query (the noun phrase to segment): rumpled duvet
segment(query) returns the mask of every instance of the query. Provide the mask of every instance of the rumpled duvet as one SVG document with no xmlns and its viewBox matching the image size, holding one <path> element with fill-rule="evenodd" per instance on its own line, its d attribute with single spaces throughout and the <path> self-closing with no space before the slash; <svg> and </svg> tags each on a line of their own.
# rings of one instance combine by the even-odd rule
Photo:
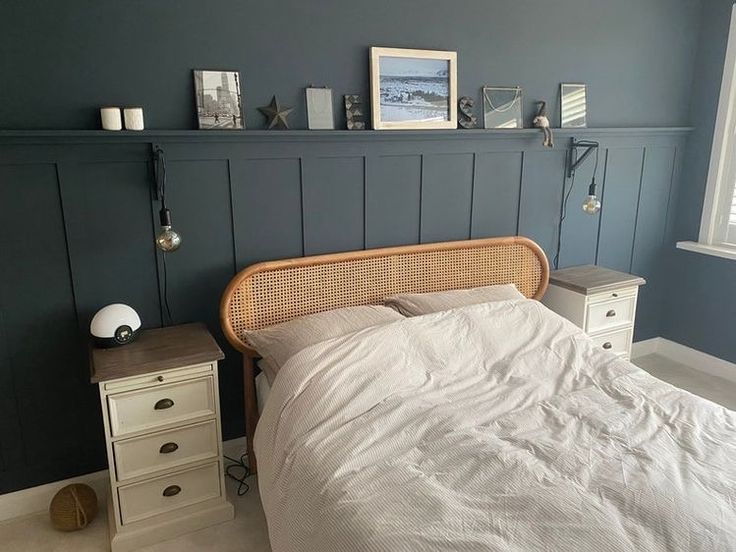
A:
<svg viewBox="0 0 736 552">
<path fill-rule="evenodd" d="M 293 356 L 280 370 L 259 423 L 255 442 L 261 495 L 274 552 L 449 551 L 721 551 L 736 550 L 736 413 L 655 379 L 632 364 L 595 347 L 581 330 L 533 300 L 517 300 L 472 306 L 399 321 L 314 345 Z"/>
</svg>

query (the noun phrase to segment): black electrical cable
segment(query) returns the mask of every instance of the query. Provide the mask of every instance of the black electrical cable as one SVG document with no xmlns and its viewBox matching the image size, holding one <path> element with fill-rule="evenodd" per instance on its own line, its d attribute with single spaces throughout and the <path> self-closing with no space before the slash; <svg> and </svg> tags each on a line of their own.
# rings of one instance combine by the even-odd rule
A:
<svg viewBox="0 0 736 552">
<path fill-rule="evenodd" d="M 157 190 L 161 203 L 161 207 L 159 214 L 162 226 L 165 224 L 165 219 L 169 218 L 165 204 L 166 182 L 166 162 L 164 153 L 162 149 L 157 147 L 155 151 L 157 185 Z M 166 259 L 167 255 L 165 251 L 162 251 L 162 269 L 163 273 L 162 292 L 165 311 L 167 321 L 163 322 L 169 324 L 174 323 L 168 298 L 168 273 Z"/>
<path fill-rule="evenodd" d="M 169 324 L 173 324 L 173 320 L 169 303 L 168 296 L 168 280 L 167 265 L 166 261 L 167 253 L 162 251 L 162 258 L 163 280 L 163 300 L 167 318 Z"/>
<path fill-rule="evenodd" d="M 245 480 L 252 475 L 247 462 L 247 452 L 240 456 L 239 461 L 226 455 L 223 456 L 228 460 L 233 463 L 225 467 L 225 475 L 239 484 L 237 492 L 237 496 L 242 496 L 248 492 L 250 488 L 249 484 Z M 242 473 L 236 474 L 232 473 L 235 470 L 242 470 Z"/>
</svg>

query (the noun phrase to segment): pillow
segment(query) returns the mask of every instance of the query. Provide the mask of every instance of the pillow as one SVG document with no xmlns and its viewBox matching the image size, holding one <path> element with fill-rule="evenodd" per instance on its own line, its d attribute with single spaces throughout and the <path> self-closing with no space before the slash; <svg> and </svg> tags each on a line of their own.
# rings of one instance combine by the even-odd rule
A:
<svg viewBox="0 0 736 552">
<path fill-rule="evenodd" d="M 245 332 L 246 339 L 262 357 L 259 365 L 271 384 L 280 369 L 287 360 L 303 349 L 314 344 L 361 330 L 369 327 L 388 323 L 403 319 L 396 311 L 383 306 L 369 305 L 336 309 L 305 316 L 259 330 Z"/>
<path fill-rule="evenodd" d="M 419 294 L 402 294 L 386 298 L 384 304 L 406 316 L 415 316 L 432 313 L 469 305 L 507 300 L 525 299 L 524 295 L 519 292 L 514 284 L 504 284 L 468 289 Z"/>
</svg>

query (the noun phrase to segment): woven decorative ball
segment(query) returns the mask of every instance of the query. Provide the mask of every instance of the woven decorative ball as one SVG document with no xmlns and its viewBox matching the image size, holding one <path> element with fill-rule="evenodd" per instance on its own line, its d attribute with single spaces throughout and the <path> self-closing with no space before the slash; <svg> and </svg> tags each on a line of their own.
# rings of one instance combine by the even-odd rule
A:
<svg viewBox="0 0 736 552">
<path fill-rule="evenodd" d="M 83 484 L 71 484 L 58 491 L 50 503 L 49 512 L 52 524 L 57 529 L 63 531 L 73 531 L 82 529 L 92 522 L 98 511 L 98 505 L 96 493 L 91 487 Z"/>
</svg>

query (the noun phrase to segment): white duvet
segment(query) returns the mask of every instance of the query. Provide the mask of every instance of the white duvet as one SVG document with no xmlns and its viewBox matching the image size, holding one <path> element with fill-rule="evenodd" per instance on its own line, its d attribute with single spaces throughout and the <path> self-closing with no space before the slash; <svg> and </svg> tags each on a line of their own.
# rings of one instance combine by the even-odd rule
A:
<svg viewBox="0 0 736 552">
<path fill-rule="evenodd" d="M 312 346 L 290 359 L 277 377 L 257 429 L 255 447 L 259 469 L 259 484 L 274 552 L 432 551 L 545 550 L 553 551 L 736 550 L 736 413 L 655 379 L 629 363 L 596 348 L 580 330 L 535 301 L 523 300 L 473 306 L 396 322 Z"/>
</svg>

